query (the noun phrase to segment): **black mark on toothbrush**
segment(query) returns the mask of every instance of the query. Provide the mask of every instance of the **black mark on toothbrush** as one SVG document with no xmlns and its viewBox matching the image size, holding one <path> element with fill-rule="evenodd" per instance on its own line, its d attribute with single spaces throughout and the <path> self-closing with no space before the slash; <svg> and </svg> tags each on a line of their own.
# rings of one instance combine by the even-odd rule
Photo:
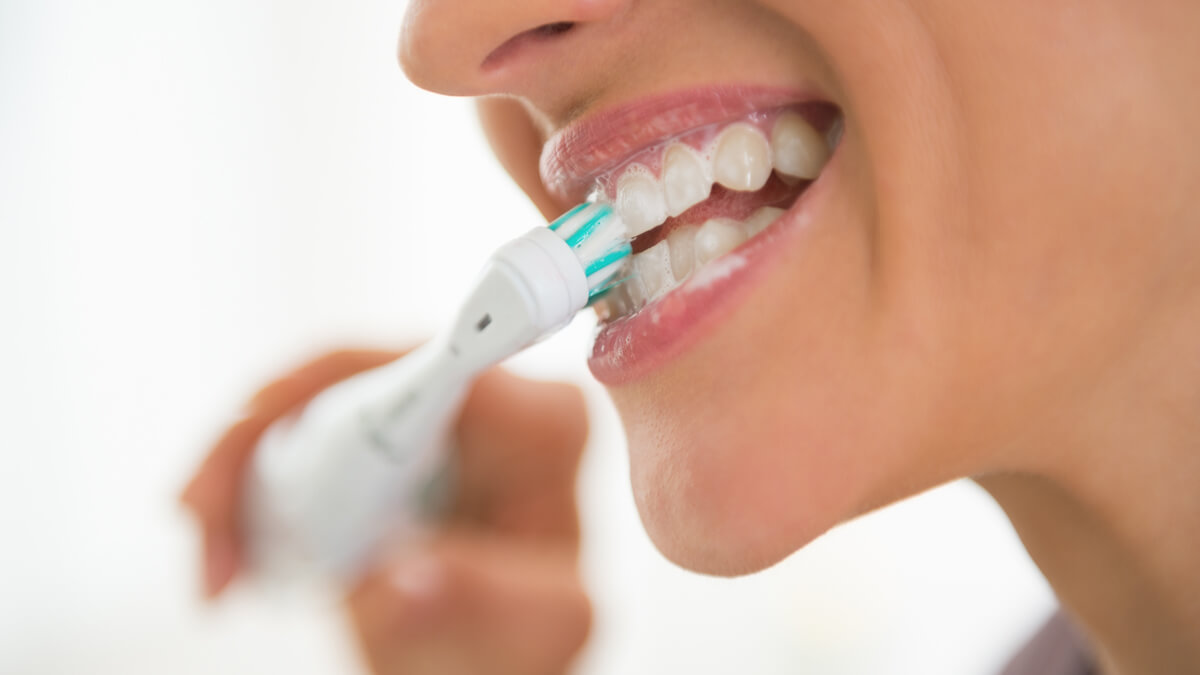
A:
<svg viewBox="0 0 1200 675">
<path fill-rule="evenodd" d="M 477 332 L 483 332 L 492 322 L 492 318 L 490 314 L 485 314 L 479 321 L 476 325 Z"/>
</svg>

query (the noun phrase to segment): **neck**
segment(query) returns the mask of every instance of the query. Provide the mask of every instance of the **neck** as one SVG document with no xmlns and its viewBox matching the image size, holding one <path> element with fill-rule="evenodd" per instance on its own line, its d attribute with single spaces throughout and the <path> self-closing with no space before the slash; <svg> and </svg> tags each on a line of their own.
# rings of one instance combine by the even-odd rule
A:
<svg viewBox="0 0 1200 675">
<path fill-rule="evenodd" d="M 1141 350 L 1145 358 L 1133 359 L 1063 413 L 1060 428 L 1042 436 L 1030 473 L 995 474 L 978 479 L 1007 513 L 1028 550 L 1066 607 L 1091 639 L 1103 671 L 1109 675 L 1141 675 L 1195 672 L 1200 662 L 1200 341 L 1197 332 L 1176 330 Z"/>
<path fill-rule="evenodd" d="M 1012 453 L 1017 471 L 977 478 L 1009 516 L 1020 537 L 1065 606 L 1090 639 L 1106 675 L 1192 674 L 1200 670 L 1200 297 L 1200 271 L 1195 264 L 1200 251 L 1200 215 L 1194 193 L 1197 144 L 1181 136 L 1178 155 L 1163 149 L 1172 168 L 1162 176 L 1164 187 L 1174 175 L 1178 181 L 1144 203 L 1171 225 L 1154 235 L 1167 244 L 1144 277 L 1155 279 L 1142 298 L 1147 314 L 1130 323 L 1135 336 L 1102 377 L 1056 399 L 1051 425 L 1030 420 L 1027 441 Z M 1200 113 L 1198 88 L 1182 84 L 1200 77 L 1200 54 L 1195 39 L 1182 35 L 1200 19 L 1195 3 L 1123 3 L 1125 26 L 1142 26 L 1142 34 L 1156 39 L 1142 41 L 1143 71 L 1161 76 L 1160 100 L 1148 104 L 1170 129 Z"/>
</svg>

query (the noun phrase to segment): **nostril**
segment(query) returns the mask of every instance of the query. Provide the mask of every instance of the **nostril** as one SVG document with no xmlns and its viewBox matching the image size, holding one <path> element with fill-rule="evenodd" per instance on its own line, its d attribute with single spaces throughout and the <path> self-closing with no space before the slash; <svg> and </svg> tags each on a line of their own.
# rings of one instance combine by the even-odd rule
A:
<svg viewBox="0 0 1200 675">
<path fill-rule="evenodd" d="M 492 51 L 484 60 L 480 66 L 486 70 L 497 68 L 505 60 L 509 58 L 522 48 L 540 42 L 557 38 L 572 30 L 577 25 L 573 22 L 555 22 L 542 25 L 514 36 Z"/>
<path fill-rule="evenodd" d="M 576 25 L 572 22 L 557 22 L 540 26 L 529 32 L 538 37 L 551 37 L 565 33 L 570 30 Z"/>
</svg>

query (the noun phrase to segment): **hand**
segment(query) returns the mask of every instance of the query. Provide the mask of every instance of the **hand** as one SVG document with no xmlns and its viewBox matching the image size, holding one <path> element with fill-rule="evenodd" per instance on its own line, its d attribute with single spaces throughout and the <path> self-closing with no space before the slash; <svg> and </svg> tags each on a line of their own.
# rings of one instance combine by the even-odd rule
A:
<svg viewBox="0 0 1200 675">
<path fill-rule="evenodd" d="M 577 571 L 579 528 L 574 492 L 575 476 L 587 432 L 585 410 L 580 392 L 570 385 L 528 381 L 495 369 L 482 377 L 469 396 L 457 426 L 458 456 L 455 461 L 454 501 L 438 530 L 415 550 L 380 560 L 347 595 L 347 605 L 369 665 L 378 674 L 520 673 L 524 675 L 563 673 L 586 638 L 592 614 Z M 267 386 L 252 399 L 246 416 L 223 435 L 183 493 L 182 501 L 196 513 L 204 535 L 204 591 L 214 598 L 238 575 L 243 548 L 239 536 L 239 502 L 242 473 L 259 436 L 273 421 L 295 409 L 333 383 L 401 356 L 399 352 L 339 351 L 320 358 Z"/>
</svg>

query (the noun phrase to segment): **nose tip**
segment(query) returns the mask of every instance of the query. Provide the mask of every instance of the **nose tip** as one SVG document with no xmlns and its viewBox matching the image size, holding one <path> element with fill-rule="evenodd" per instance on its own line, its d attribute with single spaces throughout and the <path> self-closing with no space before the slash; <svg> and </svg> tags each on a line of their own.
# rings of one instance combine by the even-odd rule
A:
<svg viewBox="0 0 1200 675">
<path fill-rule="evenodd" d="M 503 2 L 492 0 L 412 0 L 405 15 L 398 51 L 400 64 L 408 78 L 419 87 L 442 94 L 474 96 L 501 93 L 521 93 L 512 90 L 520 74 L 495 66 L 531 42 L 544 42 L 554 40 L 577 25 L 601 21 L 618 13 L 631 0 L 510 0 Z"/>
</svg>

